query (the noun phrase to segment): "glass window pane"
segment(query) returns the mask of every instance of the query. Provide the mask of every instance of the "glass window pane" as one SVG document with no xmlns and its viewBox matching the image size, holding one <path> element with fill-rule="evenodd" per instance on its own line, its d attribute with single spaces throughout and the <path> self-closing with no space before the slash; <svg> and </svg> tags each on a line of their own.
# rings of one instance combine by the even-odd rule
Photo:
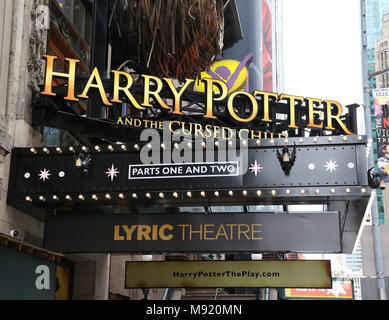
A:
<svg viewBox="0 0 389 320">
<path fill-rule="evenodd" d="M 83 38 L 84 34 L 85 20 L 85 12 L 86 10 L 81 0 L 75 0 L 74 3 L 74 16 L 73 14 L 74 20 L 74 25 L 79 35 Z"/>
<path fill-rule="evenodd" d="M 244 212 L 243 207 L 241 206 L 211 206 L 211 212 L 216 213 L 222 213 L 224 212 L 229 213 L 233 213 L 237 212 L 240 213 Z"/>
<path fill-rule="evenodd" d="M 61 131 L 58 129 L 46 127 L 43 127 L 43 140 L 42 144 L 49 147 L 59 146 L 61 143 Z"/>
<path fill-rule="evenodd" d="M 85 25 L 84 34 L 83 36 L 85 41 L 88 45 L 90 48 L 91 44 L 92 28 L 92 17 L 90 12 L 86 11 L 85 20 Z"/>
<path fill-rule="evenodd" d="M 204 207 L 179 207 L 179 211 L 182 213 L 205 213 L 205 211 Z"/>
<path fill-rule="evenodd" d="M 283 206 L 281 205 L 250 205 L 252 206 L 248 206 L 249 212 L 265 212 L 269 213 L 276 212 L 283 212 Z"/>
<path fill-rule="evenodd" d="M 319 204 L 317 205 L 288 205 L 288 211 L 291 212 L 322 212 L 326 210 L 326 205 Z"/>
<path fill-rule="evenodd" d="M 73 0 L 57 0 L 58 5 L 61 7 L 64 12 L 65 16 L 72 22 L 73 22 Z"/>
</svg>

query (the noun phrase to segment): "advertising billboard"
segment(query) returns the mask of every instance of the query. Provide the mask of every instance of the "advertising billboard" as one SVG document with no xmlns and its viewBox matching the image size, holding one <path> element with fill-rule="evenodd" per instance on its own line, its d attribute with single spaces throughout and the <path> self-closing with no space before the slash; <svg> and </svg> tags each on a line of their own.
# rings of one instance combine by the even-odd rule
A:
<svg viewBox="0 0 389 320">
<path fill-rule="evenodd" d="M 350 280 L 333 279 L 332 285 L 332 289 L 325 289 L 313 288 L 309 289 L 299 288 L 293 288 L 285 289 L 285 294 L 284 298 L 287 299 L 324 299 L 329 300 L 336 299 L 354 299 L 353 290 L 353 282 Z"/>
</svg>

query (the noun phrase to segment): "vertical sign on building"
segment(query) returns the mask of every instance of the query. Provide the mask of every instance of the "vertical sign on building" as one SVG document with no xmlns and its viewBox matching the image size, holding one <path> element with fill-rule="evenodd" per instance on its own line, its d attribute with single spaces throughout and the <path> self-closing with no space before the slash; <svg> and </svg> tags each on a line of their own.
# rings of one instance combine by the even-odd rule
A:
<svg viewBox="0 0 389 320">
<path fill-rule="evenodd" d="M 374 102 L 374 114 L 376 125 L 376 136 L 378 159 L 378 167 L 379 171 L 383 176 L 384 182 L 389 182 L 389 140 L 388 136 L 389 132 L 389 88 L 383 88 L 381 89 L 376 89 L 372 90 Z"/>
</svg>

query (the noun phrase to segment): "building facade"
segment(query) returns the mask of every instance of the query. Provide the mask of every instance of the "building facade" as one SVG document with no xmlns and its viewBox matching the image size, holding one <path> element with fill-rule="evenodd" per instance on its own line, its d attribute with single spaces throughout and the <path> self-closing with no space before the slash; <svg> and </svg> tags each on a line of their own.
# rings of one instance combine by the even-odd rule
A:
<svg viewBox="0 0 389 320">
<path fill-rule="evenodd" d="M 7 204 L 8 181 L 10 168 L 10 153 L 13 147 L 36 147 L 74 143 L 75 139 L 70 134 L 51 128 L 33 126 L 31 122 L 32 116 L 31 104 L 44 81 L 45 64 L 41 57 L 45 54 L 53 54 L 59 57 L 55 67 L 64 71 L 66 58 L 80 59 L 80 67 L 85 73 L 89 72 L 89 57 L 92 28 L 91 21 L 91 1 L 24 0 L 20 1 L 5 0 L 0 3 L 0 33 L 2 41 L 0 47 L 1 82 L 0 151 L 1 192 L 0 207 L 0 232 L 3 236 L 1 243 L 6 247 L 1 253 L 9 257 L 14 257 L 9 252 L 17 243 L 21 257 L 11 259 L 36 259 L 37 254 L 47 258 L 37 261 L 45 264 L 50 256 L 63 260 L 64 256 L 45 252 L 34 248 L 42 248 L 44 233 L 44 220 L 20 212 Z M 66 295 L 59 297 L 55 292 L 50 295 L 42 295 L 39 289 L 33 288 L 29 295 L 23 295 L 23 290 L 15 290 L 15 295 L 2 292 L 2 298 L 19 299 L 53 299 L 57 298 L 108 299 L 108 257 L 104 256 L 76 257 L 72 260 L 77 267 L 74 279 L 67 282 L 71 284 Z M 79 114 L 85 113 L 85 105 L 74 105 L 74 110 Z M 93 276 L 103 280 L 98 285 Z M 26 285 L 20 281 L 15 287 Z M 37 275 L 33 272 L 29 275 L 33 278 Z M 55 274 L 55 266 L 50 271 Z M 1 290 L 8 290 L 3 285 Z M 10 265 L 15 260 L 9 260 Z"/>
<path fill-rule="evenodd" d="M 370 0 L 366 0 L 366 24 L 368 69 L 368 73 L 371 74 L 378 70 L 382 70 L 386 63 L 385 56 L 385 42 L 378 41 L 377 43 L 378 47 L 376 47 L 376 41 L 381 39 L 383 33 L 388 27 L 383 28 L 383 23 L 387 21 L 382 18 L 389 12 L 389 1 Z M 384 202 L 384 194 L 379 190 L 377 190 L 377 206 L 380 223 L 383 224 L 387 222 L 387 218 L 385 217 Z M 380 156 L 377 144 L 377 135 L 374 111 L 372 107 L 371 113 L 373 136 L 374 161 L 377 163 Z M 380 87 L 382 88 L 387 81 L 387 74 L 383 74 L 376 77 L 369 77 L 369 89 L 372 90 Z M 370 105 L 374 106 L 374 100 L 373 95 L 370 95 Z M 375 51 L 379 49 L 380 55 Z"/>
<path fill-rule="evenodd" d="M 81 204 L 86 198 L 86 194 L 73 194 L 74 201 L 69 205 L 67 200 L 72 201 L 72 197 L 64 193 L 60 195 L 61 203 L 67 202 L 60 207 L 55 203 L 52 207 L 51 202 L 58 200 L 58 194 L 49 194 L 52 190 L 47 191 L 46 197 L 42 195 L 35 196 L 33 204 L 31 196 L 23 194 L 23 204 L 13 201 L 13 206 L 7 205 L 7 195 L 12 193 L 8 190 L 11 164 L 11 149 L 16 148 L 23 153 L 27 150 L 28 156 L 39 155 L 32 160 L 40 159 L 46 162 L 45 156 L 69 156 L 71 160 L 66 163 L 70 171 L 78 170 L 83 164 L 84 155 L 81 150 L 78 158 L 71 153 L 77 148 L 84 151 L 90 149 L 96 159 L 103 154 L 108 157 L 116 153 L 109 153 L 113 150 L 117 153 L 127 151 L 127 156 L 133 157 L 125 144 L 120 143 L 120 139 L 113 138 L 103 145 L 103 139 L 88 139 L 79 132 L 91 130 L 92 125 L 86 129 L 80 128 L 80 124 L 85 124 L 84 119 L 87 121 L 108 120 L 110 116 L 115 116 L 117 109 L 99 108 L 91 113 L 91 107 L 97 106 L 95 97 L 91 97 L 90 101 L 81 100 L 65 101 L 59 99 L 54 103 L 56 111 L 61 112 L 66 109 L 68 117 L 72 119 L 65 124 L 72 125 L 74 130 L 65 131 L 63 123 L 56 122 L 57 127 L 44 124 L 36 125 L 33 120 L 37 118 L 32 106 L 39 106 L 42 97 L 40 93 L 45 81 L 44 77 L 45 65 L 42 55 L 56 56 L 55 71 L 64 73 L 68 70 L 68 62 L 72 59 L 78 61 L 77 77 L 81 79 L 91 72 L 96 65 L 102 66 L 102 74 L 108 74 L 110 70 L 110 60 L 113 48 L 105 42 L 101 52 L 98 47 L 107 35 L 99 32 L 99 13 L 106 13 L 104 24 L 114 20 L 108 19 L 108 9 L 107 2 L 99 9 L 104 10 L 97 12 L 97 3 L 104 4 L 104 1 L 74 0 L 25 0 L 17 1 L 7 0 L 2 2 L 0 6 L 2 17 L 0 33 L 2 37 L 0 52 L 1 73 L 0 80 L 1 84 L 0 127 L 0 169 L 2 173 L 2 188 L 0 208 L 0 243 L 8 250 L 17 250 L 23 258 L 27 258 L 31 255 L 38 255 L 40 259 L 46 259 L 55 264 L 48 272 L 58 278 L 50 278 L 50 291 L 54 288 L 65 288 L 66 294 L 62 295 L 57 294 L 57 289 L 50 298 L 95 299 L 164 299 L 225 298 L 232 295 L 236 298 L 243 299 L 276 299 L 276 290 L 272 290 L 255 288 L 248 290 L 242 288 L 218 289 L 213 289 L 202 291 L 189 290 L 139 289 L 124 289 L 125 261 L 163 261 L 200 260 L 204 261 L 217 260 L 237 261 L 242 260 L 254 260 L 250 253 L 202 254 L 193 253 L 173 254 L 145 254 L 137 253 L 131 254 L 126 252 L 114 253 L 98 250 L 86 254 L 70 253 L 65 256 L 61 253 L 45 250 L 41 247 L 46 247 L 43 241 L 47 236 L 47 230 L 45 230 L 45 217 L 69 216 L 68 213 L 75 214 L 84 213 L 85 217 L 95 210 L 99 209 L 100 217 L 109 216 L 113 217 L 117 214 L 133 214 L 146 215 L 164 214 L 219 213 L 233 212 L 237 214 L 254 213 L 265 213 L 264 216 L 268 217 L 268 213 L 286 213 L 307 214 L 300 209 L 293 211 L 293 206 L 298 205 L 301 197 L 307 197 L 309 203 L 315 203 L 316 199 L 321 203 L 321 211 L 342 212 L 344 220 L 347 226 L 345 230 L 345 250 L 350 251 L 353 240 L 359 229 L 363 214 L 363 210 L 370 192 L 365 175 L 358 173 L 358 161 L 362 161 L 360 167 L 364 169 L 363 159 L 355 159 L 355 152 L 351 152 L 349 163 L 343 164 L 342 171 L 347 173 L 343 182 L 335 181 L 332 172 L 341 169 L 336 161 L 340 162 L 343 151 L 339 145 L 349 143 L 356 145 L 363 151 L 365 142 L 363 136 L 341 137 L 325 137 L 320 131 L 320 137 L 316 136 L 317 131 L 313 130 L 309 132 L 310 136 L 306 136 L 303 129 L 294 130 L 291 139 L 300 144 L 299 152 L 307 152 L 307 157 L 299 156 L 300 161 L 308 161 L 309 157 L 310 146 L 316 145 L 316 151 L 326 148 L 329 142 L 334 143 L 334 150 L 338 150 L 337 160 L 329 159 L 325 162 L 318 164 L 312 162 L 304 164 L 304 168 L 299 170 L 309 171 L 312 181 L 302 181 L 296 186 L 290 177 L 287 166 L 291 158 L 295 157 L 296 148 L 291 152 L 286 146 L 282 156 L 274 157 L 279 151 L 274 144 L 274 139 L 264 142 L 266 148 L 274 148 L 271 153 L 273 157 L 269 163 L 281 162 L 277 172 L 281 177 L 278 182 L 280 186 L 277 190 L 269 187 L 269 183 L 263 183 L 264 191 L 255 189 L 260 182 L 254 180 L 263 168 L 256 160 L 252 159 L 252 169 L 249 173 L 253 186 L 249 193 L 244 189 L 236 191 L 229 190 L 225 184 L 230 177 L 221 181 L 213 190 L 206 181 L 207 192 L 196 190 L 188 191 L 184 194 L 182 190 L 186 185 L 174 192 L 170 192 L 168 197 L 163 187 L 158 187 L 158 193 L 154 190 L 149 193 L 147 188 L 154 188 L 153 183 L 147 182 L 132 193 L 128 193 L 128 183 L 125 187 L 127 194 L 117 192 L 119 187 L 114 190 L 112 184 L 118 172 L 114 165 L 106 172 L 100 172 L 103 179 L 103 184 L 109 184 L 109 192 L 97 195 L 93 192 L 100 186 L 96 184 L 87 188 L 89 193 L 88 200 Z M 267 91 L 279 92 L 282 88 L 282 63 L 276 62 L 283 52 L 277 48 L 280 41 L 280 34 L 275 36 L 274 30 L 280 30 L 281 19 L 277 16 L 280 11 L 280 2 L 264 0 L 259 6 L 257 1 L 251 1 L 251 5 L 247 7 L 246 0 L 237 1 L 242 11 L 252 8 L 249 13 L 253 15 L 251 20 L 241 19 L 241 25 L 248 24 L 247 30 L 256 30 L 251 34 L 247 31 L 245 35 L 248 40 L 241 51 L 245 54 L 254 53 L 255 58 L 253 63 L 249 65 L 251 81 L 251 90 L 256 89 Z M 45 278 L 46 269 L 41 267 L 45 264 L 40 260 L 34 264 L 33 276 L 43 280 L 36 288 L 37 294 L 48 288 Z M 261 260 L 294 260 L 295 256 L 291 254 L 283 257 L 269 249 L 261 255 Z M 338 127 L 333 129 L 339 136 L 345 126 L 342 121 L 354 128 L 352 116 L 348 114 L 340 120 L 339 116 L 332 116 L 337 119 Z M 39 182 L 53 182 L 54 174 L 42 168 L 39 174 L 34 174 L 33 178 Z M 321 183 L 323 189 L 314 188 L 312 182 L 317 177 L 312 175 L 313 170 L 321 168 L 323 179 L 333 179 L 329 182 L 319 182 L 315 181 L 315 185 Z M 60 90 L 66 87 L 66 81 L 57 77 L 53 78 L 54 87 Z M 32 174 L 28 171 L 23 173 L 20 177 L 24 183 L 32 181 Z M 328 252 L 335 251 L 342 251 L 340 235 L 339 240 Z M 81 171 L 77 171 L 76 179 L 84 179 L 80 184 L 89 183 Z M 280 132 L 287 130 L 286 117 L 273 122 L 285 121 L 278 126 L 284 130 Z M 241 61 L 245 57 L 232 54 L 232 47 L 229 58 Z M 328 197 L 334 198 L 339 197 L 341 203 L 328 203 Z M 354 202 L 357 198 L 357 205 L 343 205 L 350 197 Z M 58 179 L 63 178 L 67 175 L 63 170 L 54 176 Z M 293 189 L 293 193 L 281 179 L 289 180 Z M 261 140 L 252 141 L 257 149 L 262 147 Z M 138 230 L 140 241 L 148 228 Z M 227 68 L 221 68 L 222 72 L 218 76 L 229 74 Z M 353 210 L 353 221 L 349 220 L 348 209 Z M 122 235 L 115 234 L 114 241 L 124 239 Z M 78 193 L 76 189 L 80 187 L 71 185 L 68 189 Z M 142 193 L 143 198 L 140 203 L 133 204 Z M 27 214 L 15 209 L 19 206 L 31 214 Z M 60 285 L 53 286 L 53 282 L 57 284 L 57 279 L 63 279 Z M 237 118 L 234 108 L 229 108 L 231 113 Z M 178 190 L 181 194 L 180 203 L 173 202 L 179 198 Z M 354 180 L 349 179 L 351 169 L 354 175 Z M 269 171 L 269 179 L 274 178 L 274 173 Z M 302 174 L 296 174 L 296 179 L 303 179 Z M 119 105 L 119 114 L 122 115 L 123 106 Z M 280 113 L 285 105 L 277 105 Z M 289 205 L 283 202 L 293 197 Z M 10 257 L 9 251 L 3 252 L 4 256 Z M 100 201 L 112 201 L 112 203 L 102 202 L 96 202 L 100 196 Z M 192 232 L 202 235 L 201 229 Z M 136 144 L 131 146 L 134 154 L 136 149 Z M 107 53 L 107 62 L 104 58 L 102 52 Z M 342 183 L 353 188 L 342 188 Z M 216 190 L 221 184 L 224 189 L 220 191 Z M 17 257 L 12 257 L 13 263 L 17 263 Z M 287 144 L 291 142 L 287 139 L 281 142 Z M 331 231 L 338 232 L 341 228 L 335 228 Z M 194 188 L 192 184 L 188 182 L 189 188 Z M 339 224 L 340 219 L 332 220 Z M 13 162 L 14 173 L 17 168 Z M 31 191 L 24 188 L 23 193 Z M 158 148 L 163 148 L 162 144 L 158 144 Z M 94 203 L 92 207 L 88 207 L 89 203 Z M 279 215 L 275 214 L 273 218 L 277 219 Z M 36 289 L 32 288 L 32 297 Z M 250 202 L 246 203 L 247 198 L 251 198 Z M 108 122 L 101 121 L 102 126 Z M 228 2 L 231 6 L 235 1 Z M 229 56 L 226 49 L 225 57 Z M 195 191 L 198 198 L 194 199 Z M 327 102 L 330 110 L 331 103 Z M 99 130 L 100 126 L 92 129 Z M 104 152 L 97 154 L 104 148 Z M 251 110 L 242 110 L 247 113 Z M 348 147 L 347 151 L 354 150 Z M 51 189 L 58 190 L 56 186 Z M 152 197 L 151 192 L 155 196 L 149 201 Z M 152 56 L 150 52 L 149 62 Z M 15 157 L 19 156 L 15 151 Z M 205 203 L 204 197 L 208 197 Z M 314 215 L 316 219 L 320 215 Z M 153 238 L 157 234 L 153 232 Z M 210 204 L 209 200 L 215 201 Z M 120 18 L 118 28 L 120 29 Z M 125 168 L 119 170 L 124 172 Z M 286 217 L 293 216 L 286 214 Z M 254 24 L 257 28 L 252 28 Z M 303 241 L 304 245 L 308 241 Z"/>
<path fill-rule="evenodd" d="M 0 232 L 7 235 L 14 229 L 19 230 L 19 238 L 40 246 L 43 238 L 43 223 L 33 218 L 19 212 L 6 204 L 10 164 L 9 153 L 14 146 L 24 146 L 33 145 L 38 147 L 41 143 L 42 135 L 40 131 L 32 127 L 30 122 L 31 114 L 30 106 L 34 94 L 39 90 L 38 86 L 43 80 L 43 66 L 40 56 L 46 52 L 48 28 L 48 1 L 2 1 L 0 14 L 2 20 L 0 32 L 2 37 L 1 46 L 1 118 L 0 122 L 1 132 L 1 156 L 0 156 L 2 183 L 0 206 Z"/>
</svg>

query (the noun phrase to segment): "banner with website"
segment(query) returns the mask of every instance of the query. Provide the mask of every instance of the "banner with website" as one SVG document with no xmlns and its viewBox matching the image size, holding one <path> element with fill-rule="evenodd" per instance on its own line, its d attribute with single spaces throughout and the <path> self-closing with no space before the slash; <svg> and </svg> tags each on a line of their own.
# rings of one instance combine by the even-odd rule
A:
<svg viewBox="0 0 389 320">
<path fill-rule="evenodd" d="M 301 288 L 332 288 L 330 260 L 316 260 L 314 261 L 170 261 L 136 262 L 130 261 L 126 262 L 125 285 L 126 289 L 133 288 L 166 288 L 195 287 L 202 288 L 235 287 L 248 288 L 252 287 L 256 288 L 260 287 L 275 288 L 288 288 L 292 287 Z"/>
</svg>

